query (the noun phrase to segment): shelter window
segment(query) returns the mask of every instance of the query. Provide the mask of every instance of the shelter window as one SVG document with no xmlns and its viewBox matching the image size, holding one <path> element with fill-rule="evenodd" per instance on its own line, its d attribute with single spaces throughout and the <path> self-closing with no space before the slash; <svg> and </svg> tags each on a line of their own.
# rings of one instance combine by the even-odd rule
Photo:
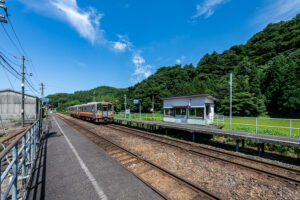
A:
<svg viewBox="0 0 300 200">
<path fill-rule="evenodd" d="M 179 108 L 175 108 L 175 111 L 176 115 L 181 115 L 181 109 Z"/>
<path fill-rule="evenodd" d="M 172 107 L 170 110 L 170 116 L 174 116 L 174 109 Z"/>
<path fill-rule="evenodd" d="M 181 115 L 186 115 L 186 108 L 181 108 Z"/>
<path fill-rule="evenodd" d="M 203 117 L 204 115 L 204 108 L 196 108 L 196 117 Z"/>
<path fill-rule="evenodd" d="M 173 109 L 167 108 L 165 110 L 165 116 L 171 116 L 173 113 Z"/>
<path fill-rule="evenodd" d="M 194 108 L 190 108 L 189 111 L 189 116 L 192 117 L 196 117 L 196 109 Z"/>
<path fill-rule="evenodd" d="M 165 116 L 169 116 L 170 114 L 170 109 L 166 108 L 165 111 Z"/>
</svg>

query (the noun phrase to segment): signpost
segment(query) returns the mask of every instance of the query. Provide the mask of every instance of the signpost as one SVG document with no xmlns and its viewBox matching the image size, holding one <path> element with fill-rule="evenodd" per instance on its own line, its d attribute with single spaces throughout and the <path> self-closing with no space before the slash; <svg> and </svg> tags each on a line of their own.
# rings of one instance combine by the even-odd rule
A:
<svg viewBox="0 0 300 200">
<path fill-rule="evenodd" d="M 48 108 L 49 98 L 42 98 L 42 103 L 46 103 L 46 107 L 45 105 L 46 109 L 46 133 L 48 133 Z"/>
<path fill-rule="evenodd" d="M 138 99 L 134 99 L 133 102 L 135 104 L 139 104 L 140 116 L 140 121 L 141 119 L 141 103 Z"/>
<path fill-rule="evenodd" d="M 130 109 L 126 109 L 125 112 L 125 117 L 130 115 Z"/>
</svg>

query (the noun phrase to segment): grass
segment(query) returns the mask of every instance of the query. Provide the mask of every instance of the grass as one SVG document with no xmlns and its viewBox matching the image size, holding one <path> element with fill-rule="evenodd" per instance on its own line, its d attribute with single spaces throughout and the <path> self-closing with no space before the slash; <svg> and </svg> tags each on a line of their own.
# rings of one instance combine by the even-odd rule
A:
<svg viewBox="0 0 300 200">
<path fill-rule="evenodd" d="M 256 133 L 268 134 L 286 136 L 290 136 L 290 120 L 283 119 L 261 118 L 257 118 L 257 131 L 256 128 L 256 118 L 254 118 L 234 117 L 233 119 L 232 117 L 232 129 L 235 130 Z M 291 136 L 300 138 L 300 120 L 291 120 Z M 223 130 L 224 129 L 230 130 L 230 120 L 228 117 L 224 118 L 224 126 Z M 218 125 L 223 124 L 223 122 L 219 122 Z M 215 124 L 217 124 L 218 123 L 216 121 Z"/>
<path fill-rule="evenodd" d="M 131 119 L 143 120 L 148 121 L 152 121 L 152 113 L 141 113 L 141 115 L 138 113 L 132 113 L 128 116 L 126 116 L 126 118 Z M 162 121 L 163 119 L 163 114 L 158 113 L 154 113 L 154 121 Z M 125 113 L 118 113 L 114 115 L 114 117 L 123 118 L 125 118 Z"/>
<path fill-rule="evenodd" d="M 249 132 L 256 133 L 268 134 L 286 136 L 290 136 L 290 120 L 283 119 L 261 118 L 257 118 L 257 131 L 256 128 L 256 118 L 238 117 L 234 117 L 232 120 L 232 128 L 233 130 Z M 136 119 L 140 120 L 152 121 L 152 113 L 142 113 L 140 118 L 140 113 L 132 113 L 126 118 L 131 119 Z M 292 137 L 296 137 L 300 138 L 300 120 L 291 120 L 292 129 L 291 134 Z M 223 129 L 230 130 L 230 120 L 227 116 L 224 118 L 224 125 Z M 155 121 L 163 121 L 163 114 L 155 113 L 154 118 Z M 125 113 L 117 113 L 114 117 L 125 118 Z M 215 125 L 222 125 L 223 123 L 219 121 L 219 123 L 215 122 Z"/>
</svg>

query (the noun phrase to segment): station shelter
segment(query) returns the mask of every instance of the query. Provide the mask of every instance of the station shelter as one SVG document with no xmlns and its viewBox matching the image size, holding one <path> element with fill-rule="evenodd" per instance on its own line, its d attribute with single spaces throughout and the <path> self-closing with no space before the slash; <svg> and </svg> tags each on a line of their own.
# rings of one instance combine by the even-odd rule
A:
<svg viewBox="0 0 300 200">
<path fill-rule="evenodd" d="M 218 100 L 209 94 L 194 94 L 192 95 L 175 96 L 162 98 L 163 102 L 164 116 L 163 121 L 168 122 L 182 123 L 193 124 L 197 124 L 204 125 L 213 124 L 214 114 L 214 102 Z"/>
</svg>

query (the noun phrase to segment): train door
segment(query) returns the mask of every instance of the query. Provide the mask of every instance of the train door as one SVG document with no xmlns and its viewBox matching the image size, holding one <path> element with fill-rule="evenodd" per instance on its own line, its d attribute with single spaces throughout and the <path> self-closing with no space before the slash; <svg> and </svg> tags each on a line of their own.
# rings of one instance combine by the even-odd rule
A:
<svg viewBox="0 0 300 200">
<path fill-rule="evenodd" d="M 102 108 L 102 116 L 104 117 L 108 117 L 108 106 L 107 105 L 103 105 Z"/>
<path fill-rule="evenodd" d="M 102 107 L 101 109 L 102 105 L 101 104 L 97 104 L 97 114 L 100 115 L 102 115 Z M 101 117 L 102 117 L 103 116 L 101 116 Z"/>
</svg>

